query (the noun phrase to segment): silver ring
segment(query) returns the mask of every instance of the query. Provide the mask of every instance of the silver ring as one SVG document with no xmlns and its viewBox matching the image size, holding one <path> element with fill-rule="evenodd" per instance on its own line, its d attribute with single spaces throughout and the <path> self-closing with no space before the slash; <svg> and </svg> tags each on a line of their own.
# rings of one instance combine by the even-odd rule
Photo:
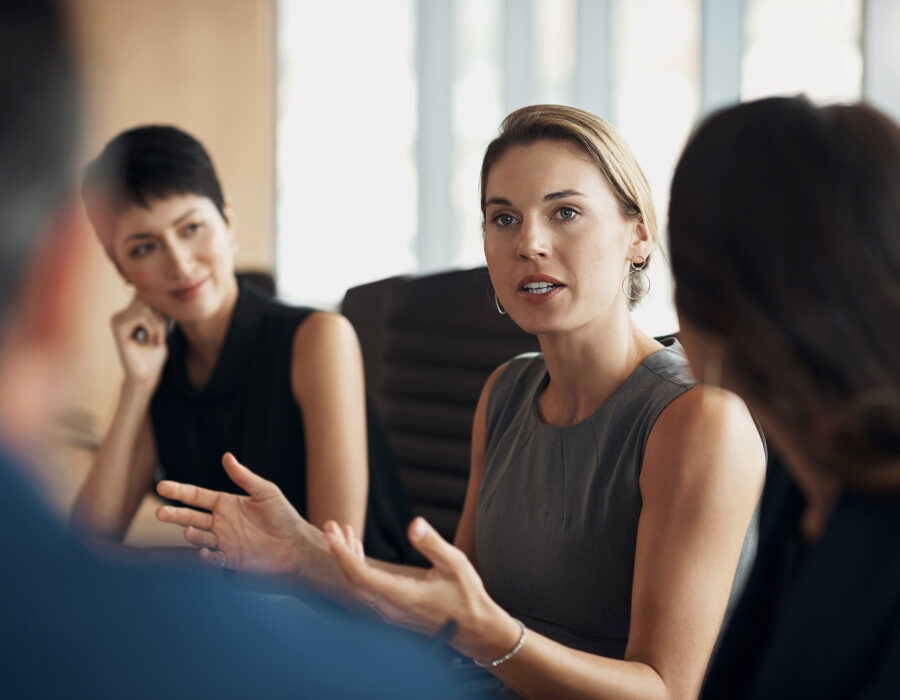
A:
<svg viewBox="0 0 900 700">
<path fill-rule="evenodd" d="M 366 604 L 371 608 L 376 609 L 378 603 L 380 599 L 380 594 L 376 594 L 372 601 Z"/>
</svg>

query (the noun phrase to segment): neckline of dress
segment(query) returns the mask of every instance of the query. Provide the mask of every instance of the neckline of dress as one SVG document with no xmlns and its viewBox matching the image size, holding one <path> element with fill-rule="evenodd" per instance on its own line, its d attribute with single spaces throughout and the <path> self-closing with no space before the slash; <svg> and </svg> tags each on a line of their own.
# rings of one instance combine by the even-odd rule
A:
<svg viewBox="0 0 900 700">
<path fill-rule="evenodd" d="M 643 370 L 656 371 L 655 367 L 661 360 L 665 353 L 682 348 L 676 337 L 670 337 L 662 340 L 662 346 L 646 357 L 641 362 L 612 393 L 597 410 L 579 422 L 565 426 L 558 426 L 545 422 L 541 416 L 538 404 L 541 394 L 548 384 L 550 377 L 542 356 L 540 356 L 544 369 L 533 393 L 530 402 L 530 411 L 533 421 L 543 428 L 552 431 L 559 431 L 576 430 L 586 425 L 591 425 L 597 417 L 606 412 L 628 385 L 634 382 L 639 373 Z"/>
<path fill-rule="evenodd" d="M 257 333 L 262 323 L 261 305 L 258 293 L 239 280 L 237 296 L 221 351 L 211 374 L 204 386 L 195 389 L 187 376 L 186 363 L 187 340 L 176 323 L 170 336 L 169 351 L 173 382 L 180 393 L 193 400 L 211 400 L 223 398 L 232 392 L 246 372 L 246 367 L 256 343 Z"/>
</svg>

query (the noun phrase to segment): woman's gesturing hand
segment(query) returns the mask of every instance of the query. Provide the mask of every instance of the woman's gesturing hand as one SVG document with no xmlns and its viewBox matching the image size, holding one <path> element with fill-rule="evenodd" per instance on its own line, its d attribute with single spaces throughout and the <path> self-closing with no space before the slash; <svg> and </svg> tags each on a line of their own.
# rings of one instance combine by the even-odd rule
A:
<svg viewBox="0 0 900 700">
<path fill-rule="evenodd" d="M 126 379 L 155 388 L 157 384 L 168 353 L 166 343 L 166 319 L 143 301 L 136 297 L 127 307 L 113 316 L 111 323 L 119 354 L 126 375 Z"/>
<path fill-rule="evenodd" d="M 184 537 L 190 543 L 201 548 L 201 557 L 211 563 L 235 569 L 272 574 L 297 574 L 302 564 L 302 543 L 306 529 L 315 529 L 300 516 L 275 484 L 257 475 L 237 461 L 230 452 L 223 456 L 223 465 L 231 480 L 250 495 L 244 496 L 225 493 L 170 481 L 161 481 L 156 488 L 160 495 L 192 507 L 160 506 L 155 513 L 159 520 L 185 526 Z"/>
<path fill-rule="evenodd" d="M 415 518 L 408 528 L 409 540 L 434 566 L 421 578 L 373 566 L 365 558 L 361 544 L 349 526 L 342 527 L 330 520 L 324 527 L 325 538 L 338 565 L 356 596 L 375 610 L 388 622 L 429 634 L 434 634 L 451 621 L 459 627 L 449 642 L 461 653 L 481 661 L 497 658 L 515 645 L 521 632 L 520 625 L 489 597 L 476 570 L 463 552 L 447 542 L 423 518 Z"/>
</svg>

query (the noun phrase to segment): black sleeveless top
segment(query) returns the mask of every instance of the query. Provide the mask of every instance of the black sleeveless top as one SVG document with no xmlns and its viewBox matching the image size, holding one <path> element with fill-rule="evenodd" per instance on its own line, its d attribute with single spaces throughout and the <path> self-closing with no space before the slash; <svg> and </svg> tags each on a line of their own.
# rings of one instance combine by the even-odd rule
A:
<svg viewBox="0 0 900 700">
<path fill-rule="evenodd" d="M 238 297 L 218 362 L 206 386 L 197 391 L 189 382 L 185 367 L 186 339 L 176 324 L 168 339 L 169 355 L 150 409 L 162 477 L 230 493 L 243 493 L 228 477 L 220 461 L 226 450 L 261 476 L 276 483 L 299 513 L 306 516 L 305 444 L 302 415 L 291 389 L 291 362 L 294 333 L 315 309 L 286 306 L 240 281 Z M 369 492 L 364 543 L 368 554 L 391 561 L 405 561 L 409 551 L 404 529 L 412 515 L 381 423 L 372 403 L 367 398 L 367 416 L 369 455 Z"/>
</svg>

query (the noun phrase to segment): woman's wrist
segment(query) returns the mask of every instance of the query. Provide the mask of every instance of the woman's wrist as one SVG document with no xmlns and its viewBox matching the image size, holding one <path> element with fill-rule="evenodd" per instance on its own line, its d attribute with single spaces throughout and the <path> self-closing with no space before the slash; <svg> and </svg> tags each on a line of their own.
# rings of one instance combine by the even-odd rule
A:
<svg viewBox="0 0 900 700">
<path fill-rule="evenodd" d="M 489 661 L 480 661 L 474 658 L 475 664 L 481 667 L 490 669 L 495 668 L 506 662 L 518 653 L 523 647 L 526 639 L 527 633 L 524 623 L 520 620 L 516 619 L 520 629 L 520 634 L 516 643 L 508 652 Z"/>
<path fill-rule="evenodd" d="M 342 580 L 329 547 L 321 530 L 304 519 L 300 519 L 291 549 L 293 559 L 292 566 L 295 577 L 323 592 L 336 592 Z"/>
<path fill-rule="evenodd" d="M 122 402 L 134 402 L 148 403 L 154 394 L 158 382 L 145 379 L 140 379 L 130 376 L 126 376 L 123 382 L 120 394 Z"/>
<path fill-rule="evenodd" d="M 490 604 L 484 613 L 461 629 L 454 647 L 463 654 L 482 664 L 488 664 L 510 652 L 519 642 L 522 631 L 521 623 L 510 615 L 491 599 Z"/>
</svg>

